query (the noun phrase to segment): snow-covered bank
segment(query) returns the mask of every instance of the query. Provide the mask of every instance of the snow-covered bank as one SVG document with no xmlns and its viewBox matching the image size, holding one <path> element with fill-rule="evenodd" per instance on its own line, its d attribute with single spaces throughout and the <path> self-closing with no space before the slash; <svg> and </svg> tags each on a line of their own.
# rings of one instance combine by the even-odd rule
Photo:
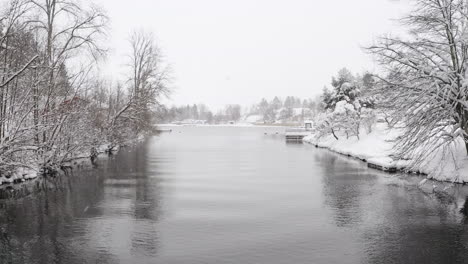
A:
<svg viewBox="0 0 468 264">
<path fill-rule="evenodd" d="M 26 168 L 22 167 L 18 168 L 13 172 L 9 175 L 4 175 L 0 176 L 0 186 L 3 184 L 7 184 L 23 182 L 27 180 L 31 180 L 32 179 L 37 178 L 38 174 L 39 174 L 38 171 L 37 166 L 33 166 L 32 168 Z"/>
<path fill-rule="evenodd" d="M 73 170 L 94 166 L 94 163 L 91 159 L 92 153 L 91 152 L 86 152 L 76 153 L 61 164 L 56 166 L 48 173 L 43 171 L 43 170 L 39 164 L 30 164 L 30 168 L 18 167 L 7 177 L 4 175 L 0 176 L 0 199 L 20 198 L 28 195 L 43 188 L 42 184 L 43 180 L 64 176 L 70 169 Z M 145 140 L 150 133 L 146 134 L 143 134 L 133 139 L 128 140 L 118 145 L 102 144 L 96 148 L 95 157 L 98 158 L 105 159 L 105 156 L 115 154 L 125 147 L 134 145 L 140 143 Z M 45 176 L 54 176 L 52 177 L 43 177 Z"/>
<path fill-rule="evenodd" d="M 42 174 L 47 174 L 41 169 L 41 165 L 37 163 L 33 164 L 29 164 L 29 168 L 23 167 L 18 167 L 9 173 L 10 174 L 0 176 L 0 186 L 12 184 L 17 183 L 21 183 L 30 180 L 35 179 Z M 60 173 L 61 168 L 74 168 L 79 166 L 85 163 L 91 163 L 91 153 L 86 153 L 78 153 L 71 157 L 65 162 L 59 166 L 55 170 Z M 105 153 L 108 148 L 107 144 L 102 146 L 98 147 L 96 151 L 96 155 L 101 155 Z"/>
<path fill-rule="evenodd" d="M 4 175 L 0 176 L 0 188 L 14 184 L 20 183 L 35 179 L 44 174 L 49 174 L 44 172 L 41 168 L 40 164 L 30 164 L 30 168 L 20 167 L 17 168 L 8 175 Z M 60 165 L 55 168 L 56 172 L 60 173 L 67 168 L 73 169 L 84 165 L 88 165 L 92 164 L 91 158 L 92 152 L 82 152 L 80 153 L 76 153 Z M 141 136 L 131 140 L 129 140 L 122 145 L 115 145 L 111 147 L 109 144 L 103 144 L 96 148 L 96 153 L 97 157 L 104 155 L 108 155 L 110 153 L 114 154 L 118 152 L 121 147 L 128 145 L 135 144 L 144 140 L 145 136 Z"/>
<path fill-rule="evenodd" d="M 447 181 L 460 183 L 464 183 L 468 182 L 468 159 L 462 139 L 451 147 L 451 151 L 441 149 L 433 153 L 425 160 L 414 166 L 410 166 L 412 160 L 394 160 L 392 157 L 393 152 L 394 140 L 398 134 L 398 131 L 388 129 L 385 123 L 377 123 L 371 133 L 367 134 L 365 132 L 360 134 L 360 139 L 353 137 L 346 139 L 346 136 L 341 135 L 338 140 L 331 135 L 320 137 L 313 135 L 305 137 L 303 141 L 312 144 L 318 147 L 325 148 L 338 153 L 351 156 L 367 162 L 389 168 L 394 167 L 400 170 L 410 172 L 416 172 L 426 174 L 428 178 L 441 181 Z"/>
</svg>

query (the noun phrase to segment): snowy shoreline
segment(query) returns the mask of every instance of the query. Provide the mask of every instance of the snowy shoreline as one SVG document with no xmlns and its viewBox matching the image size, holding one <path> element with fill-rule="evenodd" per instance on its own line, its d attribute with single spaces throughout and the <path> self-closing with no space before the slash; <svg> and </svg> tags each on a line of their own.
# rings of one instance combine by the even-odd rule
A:
<svg viewBox="0 0 468 264">
<path fill-rule="evenodd" d="M 38 179 L 42 177 L 53 176 L 57 174 L 60 176 L 65 173 L 69 169 L 76 169 L 88 165 L 92 165 L 91 157 L 91 153 L 80 153 L 72 157 L 67 161 L 62 164 L 52 173 L 43 172 L 38 164 L 33 168 L 26 169 L 21 167 L 16 169 L 11 175 L 10 177 L 0 176 L 0 191 L 4 191 L 9 189 L 13 191 L 15 186 L 19 186 L 24 183 L 30 182 Z M 97 153 L 97 158 L 101 157 L 101 158 L 105 155 L 112 155 L 118 153 L 120 149 L 126 146 L 132 145 L 142 141 L 147 137 L 141 136 L 131 140 L 129 140 L 122 145 L 117 145 L 112 147 L 110 153 L 109 151 L 110 147 L 109 144 L 102 144 L 96 149 Z"/>
<path fill-rule="evenodd" d="M 342 136 L 337 140 L 331 135 L 319 137 L 312 135 L 305 137 L 303 141 L 320 148 L 324 148 L 336 153 L 356 158 L 369 164 L 373 164 L 388 168 L 394 168 L 398 171 L 413 174 L 421 174 L 426 176 L 426 178 L 442 182 L 464 183 L 468 183 L 468 158 L 465 157 L 464 146 L 461 142 L 454 147 L 448 154 L 440 150 L 435 152 L 427 159 L 422 161 L 419 165 L 411 166 L 411 160 L 394 160 L 392 157 L 395 137 L 399 134 L 396 131 L 387 129 L 386 125 L 382 123 L 378 123 L 373 131 L 368 134 L 362 133 L 359 140 L 355 137 L 347 139 Z"/>
<path fill-rule="evenodd" d="M 34 167 L 30 168 L 19 167 L 15 171 L 11 173 L 10 177 L 2 176 L 0 178 L 0 189 L 13 185 L 18 184 L 24 183 L 24 182 L 36 179 L 42 176 L 52 174 L 42 172 L 39 165 L 35 165 Z M 91 164 L 91 154 L 86 154 L 82 153 L 79 155 L 77 155 L 71 158 L 60 166 L 55 173 L 62 173 L 65 169 L 69 168 L 73 169 L 78 167 L 84 164 Z M 107 146 L 102 145 L 98 148 L 97 153 L 98 156 L 101 156 L 107 153 L 106 150 Z M 112 151 L 113 152 L 118 151 L 118 146 Z"/>
</svg>

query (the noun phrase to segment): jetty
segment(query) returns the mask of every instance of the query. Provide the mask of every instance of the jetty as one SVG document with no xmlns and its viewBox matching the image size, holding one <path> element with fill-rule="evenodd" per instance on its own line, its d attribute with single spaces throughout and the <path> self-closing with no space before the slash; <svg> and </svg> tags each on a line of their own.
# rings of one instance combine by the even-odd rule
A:
<svg viewBox="0 0 468 264">
<path fill-rule="evenodd" d="M 296 128 L 286 129 L 285 133 L 285 137 L 287 142 L 302 142 L 303 138 L 309 135 L 313 132 L 313 122 L 311 121 L 304 121 L 304 125 L 305 126 Z"/>
<path fill-rule="evenodd" d="M 287 141 L 301 142 L 303 139 L 305 137 L 311 134 L 312 133 L 304 128 L 296 128 L 294 129 L 287 129 L 285 133 L 286 142 Z"/>
</svg>

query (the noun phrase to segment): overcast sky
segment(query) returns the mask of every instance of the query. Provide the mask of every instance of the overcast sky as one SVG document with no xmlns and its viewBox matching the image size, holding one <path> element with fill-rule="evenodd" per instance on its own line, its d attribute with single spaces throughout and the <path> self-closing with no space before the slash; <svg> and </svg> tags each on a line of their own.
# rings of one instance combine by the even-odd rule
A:
<svg viewBox="0 0 468 264">
<path fill-rule="evenodd" d="M 398 23 L 393 20 L 401 16 L 407 9 L 407 1 L 373 0 L 337 0 L 331 1 L 307 0 L 134 0 L 129 1 L 97 0 L 108 12 L 112 22 L 110 45 L 112 49 L 107 68 L 115 72 L 123 62 L 123 57 L 128 51 L 127 39 L 133 28 L 153 31 L 165 56 L 165 60 L 172 65 L 175 90 L 169 104 L 182 104 L 205 103 L 215 110 L 226 104 L 235 103 L 246 105 L 259 101 L 262 97 L 271 98 L 276 95 L 284 97 L 288 95 L 303 97 L 311 97 L 319 93 L 325 84 L 329 86 L 331 77 L 342 67 L 347 67 L 353 72 L 377 69 L 372 59 L 362 51 L 361 47 L 370 44 L 379 35 L 398 32 Z"/>
</svg>

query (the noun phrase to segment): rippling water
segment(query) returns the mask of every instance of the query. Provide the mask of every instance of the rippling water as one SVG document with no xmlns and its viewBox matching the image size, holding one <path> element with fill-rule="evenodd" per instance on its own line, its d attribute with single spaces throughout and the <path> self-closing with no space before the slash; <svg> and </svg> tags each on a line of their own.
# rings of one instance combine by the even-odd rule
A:
<svg viewBox="0 0 468 264">
<path fill-rule="evenodd" d="M 98 168 L 75 171 L 71 176 L 45 180 L 43 191 L 21 199 L 0 201 L 0 263 L 458 263 L 468 261 L 468 238 L 465 202 L 467 191 L 465 187 L 455 186 L 442 193 L 417 189 L 420 178 L 405 175 L 387 174 L 367 168 L 364 163 L 306 145 L 285 143 L 279 128 L 195 127 L 177 127 L 170 133 L 151 138 L 141 146 L 123 151 L 111 158 L 100 160 Z"/>
</svg>

